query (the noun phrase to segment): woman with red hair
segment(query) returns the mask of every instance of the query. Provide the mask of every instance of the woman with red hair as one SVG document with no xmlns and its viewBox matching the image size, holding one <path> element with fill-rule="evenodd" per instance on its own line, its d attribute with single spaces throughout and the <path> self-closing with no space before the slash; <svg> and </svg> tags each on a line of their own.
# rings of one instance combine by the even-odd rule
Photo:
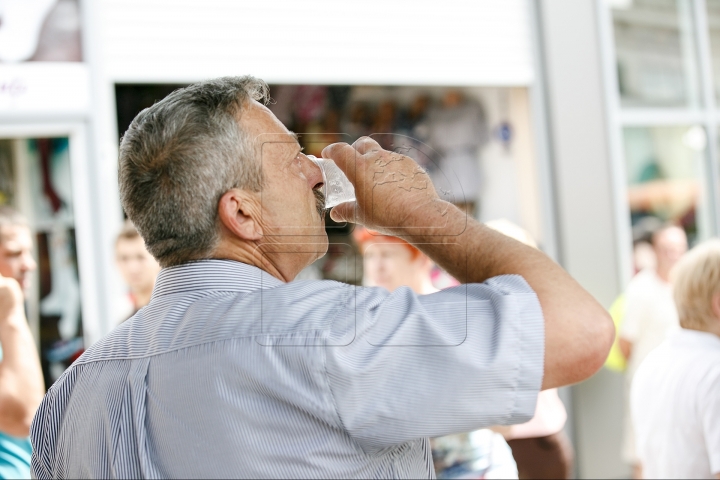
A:
<svg viewBox="0 0 720 480">
<path fill-rule="evenodd" d="M 421 294 L 429 294 L 439 290 L 433 286 L 431 276 L 434 266 L 430 259 L 416 248 L 403 240 L 396 237 L 382 235 L 364 228 L 360 227 L 354 230 L 353 236 L 360 248 L 363 259 L 364 273 L 363 282 L 365 286 L 377 286 L 385 288 L 391 292 L 401 286 L 408 286 L 415 292 Z"/>
</svg>

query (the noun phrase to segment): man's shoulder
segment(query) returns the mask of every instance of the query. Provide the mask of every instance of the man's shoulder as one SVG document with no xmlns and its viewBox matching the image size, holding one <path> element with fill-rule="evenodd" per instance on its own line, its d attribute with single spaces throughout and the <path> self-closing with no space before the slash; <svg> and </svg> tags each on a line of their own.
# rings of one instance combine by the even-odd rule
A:
<svg viewBox="0 0 720 480">
<path fill-rule="evenodd" d="M 343 309 L 354 311 L 361 305 L 366 305 L 383 296 L 380 289 L 369 289 L 326 280 L 305 280 L 242 292 L 213 290 L 189 292 L 180 292 L 156 298 L 127 321 L 117 327 L 85 352 L 76 363 L 80 364 L 101 361 L 122 360 L 157 355 L 202 344 L 222 342 L 226 340 L 271 335 L 292 335 L 302 331 L 316 331 L 329 330 L 334 322 L 341 318 Z"/>
</svg>

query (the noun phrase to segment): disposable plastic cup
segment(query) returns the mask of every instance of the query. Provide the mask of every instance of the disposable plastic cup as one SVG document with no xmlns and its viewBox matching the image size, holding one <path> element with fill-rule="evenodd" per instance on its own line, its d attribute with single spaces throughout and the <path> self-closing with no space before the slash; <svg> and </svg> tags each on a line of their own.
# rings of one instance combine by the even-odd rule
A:
<svg viewBox="0 0 720 480">
<path fill-rule="evenodd" d="M 321 170 L 323 177 L 323 192 L 325 196 L 325 208 L 331 208 L 341 203 L 357 200 L 356 199 L 354 187 L 339 167 L 331 159 L 317 158 L 311 154 L 306 156 L 315 163 Z"/>
</svg>

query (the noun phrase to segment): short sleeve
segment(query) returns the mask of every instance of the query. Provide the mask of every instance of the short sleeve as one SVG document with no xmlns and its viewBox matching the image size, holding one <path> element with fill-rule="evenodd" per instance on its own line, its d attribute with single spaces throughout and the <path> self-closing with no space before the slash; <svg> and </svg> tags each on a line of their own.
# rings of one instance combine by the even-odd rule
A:
<svg viewBox="0 0 720 480">
<path fill-rule="evenodd" d="M 698 392 L 699 404 L 700 420 L 702 424 L 704 438 L 711 470 L 713 475 L 720 473 L 720 368 L 714 368 L 711 373 L 704 380 Z"/>
<path fill-rule="evenodd" d="M 464 285 L 419 297 L 406 287 L 391 293 L 381 289 L 363 289 L 355 307 L 358 314 L 353 341 L 344 346 L 326 349 L 326 371 L 336 410 L 344 428 L 368 452 L 415 439 L 470 431 L 493 425 L 504 425 L 528 421 L 533 415 L 542 380 L 544 364 L 544 320 L 537 296 L 520 276 L 500 276 L 481 284 Z"/>
</svg>

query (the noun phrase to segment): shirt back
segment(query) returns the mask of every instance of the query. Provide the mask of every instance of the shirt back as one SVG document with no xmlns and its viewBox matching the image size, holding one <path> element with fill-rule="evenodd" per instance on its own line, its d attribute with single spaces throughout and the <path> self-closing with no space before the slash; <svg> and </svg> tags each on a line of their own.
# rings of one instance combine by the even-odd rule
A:
<svg viewBox="0 0 720 480">
<path fill-rule="evenodd" d="M 90 349 L 70 367 L 48 392 L 32 424 L 33 472 L 37 478 L 248 478 L 308 477 L 319 478 L 433 477 L 433 471 L 427 437 L 527 420 L 533 413 L 543 371 L 543 320 L 536 296 L 520 277 L 500 277 L 482 285 L 468 285 L 421 297 L 404 288 L 394 292 L 324 281 L 302 281 L 285 284 L 257 268 L 235 262 L 211 260 L 162 270 L 149 305 Z"/>
</svg>

